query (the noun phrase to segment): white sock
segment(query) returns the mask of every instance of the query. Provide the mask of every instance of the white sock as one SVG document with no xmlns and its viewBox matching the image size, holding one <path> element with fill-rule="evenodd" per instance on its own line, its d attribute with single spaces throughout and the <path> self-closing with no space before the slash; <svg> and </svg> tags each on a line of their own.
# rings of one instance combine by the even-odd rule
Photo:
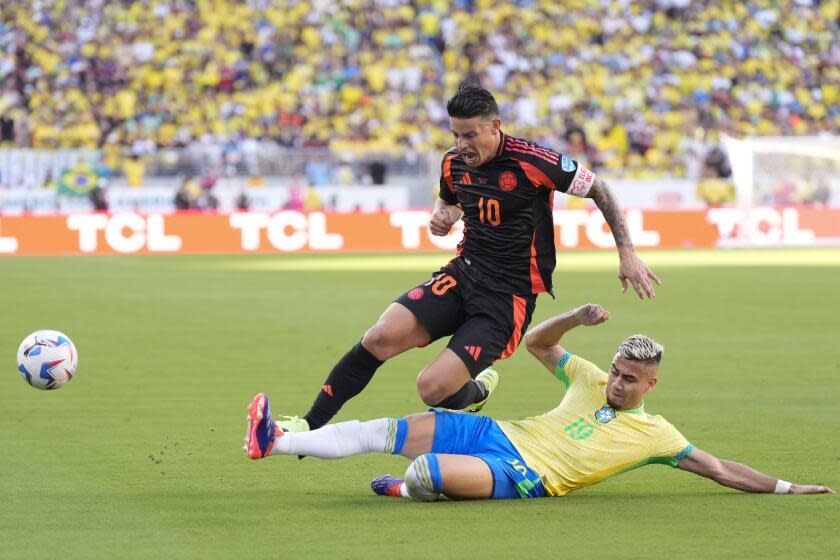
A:
<svg viewBox="0 0 840 560">
<path fill-rule="evenodd" d="M 437 500 L 440 495 L 434 488 L 434 483 L 429 473 L 428 455 L 421 455 L 409 465 L 404 476 L 404 482 L 400 489 L 401 494 L 414 500 L 428 502 Z"/>
<path fill-rule="evenodd" d="M 334 459 L 368 453 L 389 453 L 397 428 L 397 420 L 389 417 L 365 422 L 351 421 L 325 425 L 319 429 L 307 432 L 287 432 L 276 439 L 271 454 L 303 455 L 327 459 Z"/>
</svg>

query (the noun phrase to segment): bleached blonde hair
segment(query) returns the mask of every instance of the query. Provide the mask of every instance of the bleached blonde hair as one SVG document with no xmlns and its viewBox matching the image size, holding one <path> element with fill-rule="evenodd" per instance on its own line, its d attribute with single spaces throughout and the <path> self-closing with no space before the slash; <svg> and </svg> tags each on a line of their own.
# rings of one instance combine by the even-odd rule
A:
<svg viewBox="0 0 840 560">
<path fill-rule="evenodd" d="M 664 348 L 661 344 L 646 336 L 641 334 L 635 334 L 624 340 L 619 347 L 618 352 L 620 355 L 629 360 L 643 362 L 648 365 L 652 365 L 660 363 Z"/>
</svg>

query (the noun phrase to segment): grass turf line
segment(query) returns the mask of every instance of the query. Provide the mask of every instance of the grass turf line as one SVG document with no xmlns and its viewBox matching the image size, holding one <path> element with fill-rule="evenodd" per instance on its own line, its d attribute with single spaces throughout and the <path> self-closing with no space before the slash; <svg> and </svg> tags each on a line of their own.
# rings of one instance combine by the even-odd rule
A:
<svg viewBox="0 0 840 560">
<path fill-rule="evenodd" d="M 422 272 L 434 270 L 452 258 L 450 253 L 427 253 L 403 255 L 381 254 L 349 255 L 345 254 L 328 254 L 269 256 L 256 256 L 246 260 L 236 257 L 214 262 L 211 266 L 232 270 L 283 271 L 413 271 Z M 827 249 L 732 250 L 640 251 L 640 255 L 650 267 L 677 268 L 712 267 L 768 267 L 785 266 L 840 267 L 840 249 L 826 248 Z M 557 271 L 598 271 L 614 269 L 617 265 L 617 257 L 614 251 L 580 252 L 557 252 Z"/>
</svg>

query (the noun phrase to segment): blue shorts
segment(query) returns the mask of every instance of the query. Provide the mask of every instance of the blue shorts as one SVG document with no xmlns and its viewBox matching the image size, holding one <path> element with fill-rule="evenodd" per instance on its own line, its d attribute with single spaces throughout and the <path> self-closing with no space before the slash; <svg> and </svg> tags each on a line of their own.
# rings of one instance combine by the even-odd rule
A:
<svg viewBox="0 0 840 560">
<path fill-rule="evenodd" d="M 527 466 L 519 453 L 498 425 L 493 419 L 483 416 L 447 411 L 439 409 L 430 409 L 436 413 L 435 433 L 431 453 L 469 455 L 482 459 L 490 468 L 494 481 L 494 488 L 491 498 L 496 499 L 541 497 L 545 495 L 545 489 L 538 474 Z"/>
</svg>

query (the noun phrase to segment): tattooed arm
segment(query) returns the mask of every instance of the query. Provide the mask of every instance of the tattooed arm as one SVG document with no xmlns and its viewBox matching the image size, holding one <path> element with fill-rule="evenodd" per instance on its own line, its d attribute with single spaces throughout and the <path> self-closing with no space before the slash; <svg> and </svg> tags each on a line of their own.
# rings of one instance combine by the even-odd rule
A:
<svg viewBox="0 0 840 560">
<path fill-rule="evenodd" d="M 650 279 L 661 285 L 661 281 L 644 263 L 636 254 L 632 242 L 623 212 L 612 190 L 601 178 L 596 176 L 593 184 L 587 196 L 593 200 L 603 215 L 612 232 L 620 258 L 620 267 L 618 277 L 622 285 L 622 292 L 626 292 L 628 281 L 641 299 L 655 297 L 655 293 Z"/>
<path fill-rule="evenodd" d="M 620 251 L 624 248 L 628 248 L 633 251 L 633 246 L 624 216 L 616 197 L 610 188 L 600 177 L 596 176 L 595 180 L 588 194 L 588 198 L 592 198 L 603 215 L 612 232 L 617 247 Z"/>
</svg>

